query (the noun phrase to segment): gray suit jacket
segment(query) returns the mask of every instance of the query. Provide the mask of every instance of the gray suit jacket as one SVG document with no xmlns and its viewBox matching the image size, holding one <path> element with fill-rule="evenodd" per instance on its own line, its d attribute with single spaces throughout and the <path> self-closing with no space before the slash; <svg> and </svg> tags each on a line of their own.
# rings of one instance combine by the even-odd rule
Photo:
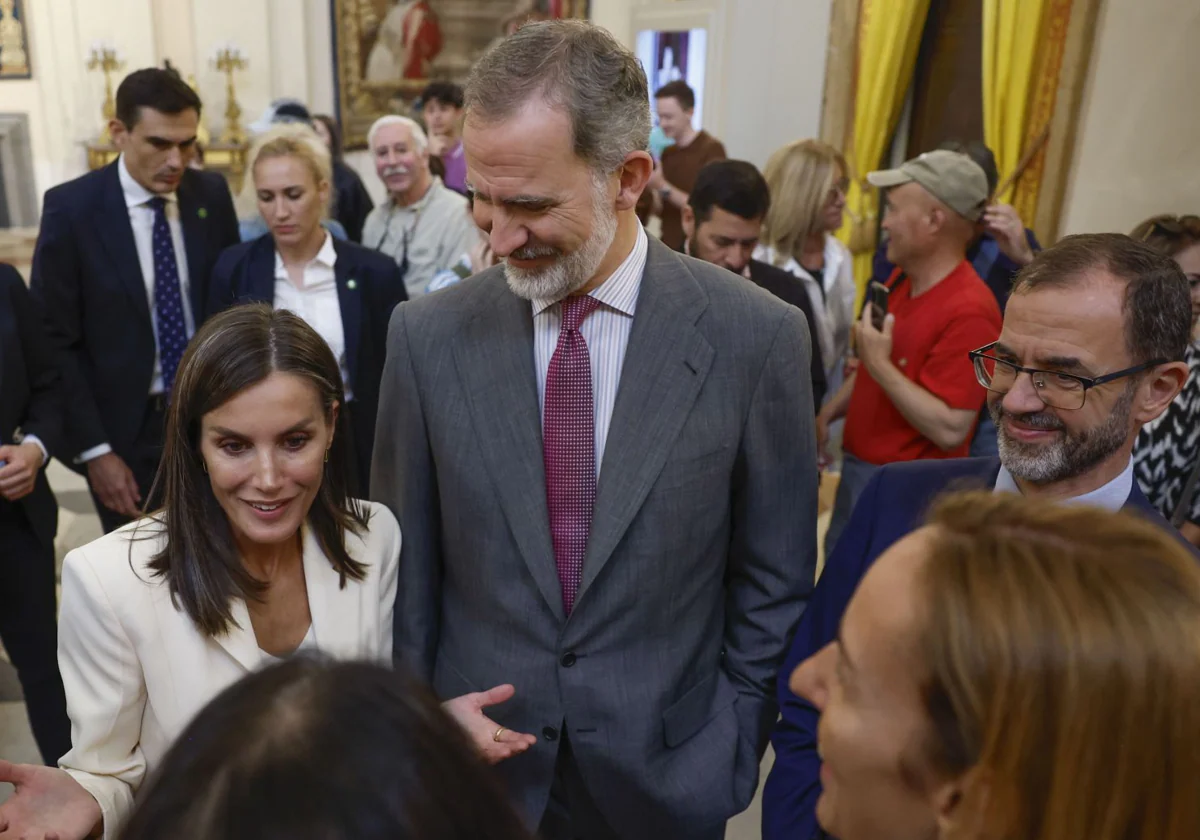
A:
<svg viewBox="0 0 1200 840">
<path fill-rule="evenodd" d="M 756 787 L 759 760 L 777 712 L 773 679 L 813 585 L 817 496 L 808 327 L 801 312 L 729 272 L 677 254 L 652 240 L 599 477 L 594 517 L 577 605 L 565 618 L 548 522 L 530 303 L 511 294 L 499 267 L 443 291 L 399 306 L 392 317 L 374 455 L 372 497 L 393 509 L 403 532 L 394 647 L 447 698 L 511 681 L 517 698 L 491 711 L 498 724 L 539 737 L 536 747 L 497 768 L 530 821 L 537 824 L 546 806 L 563 725 L 590 793 L 622 838 L 683 837 L 713 827 L 748 806 Z"/>
</svg>

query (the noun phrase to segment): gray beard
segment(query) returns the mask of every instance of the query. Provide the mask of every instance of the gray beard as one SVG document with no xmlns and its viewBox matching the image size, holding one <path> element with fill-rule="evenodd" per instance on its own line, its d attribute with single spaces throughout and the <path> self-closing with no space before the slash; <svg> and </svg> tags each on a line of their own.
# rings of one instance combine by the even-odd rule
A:
<svg viewBox="0 0 1200 840">
<path fill-rule="evenodd" d="M 1039 428 L 1063 430 L 1059 438 L 1051 443 L 1043 445 L 1025 443 L 1009 437 L 1002 422 L 1007 413 L 998 399 L 987 407 L 997 427 L 999 454 L 1002 463 L 1014 477 L 1036 484 L 1050 484 L 1076 477 L 1094 468 L 1120 449 L 1128 439 L 1131 411 L 1135 388 L 1130 385 L 1122 395 L 1103 424 L 1097 427 L 1081 432 L 1072 433 L 1065 430 L 1060 422 L 1050 414 L 1021 415 L 1020 419 Z"/>
<path fill-rule="evenodd" d="M 596 189 L 593 208 L 595 223 L 592 233 L 582 246 L 572 253 L 560 257 L 552 264 L 544 269 L 532 270 L 520 269 L 505 261 L 504 270 L 509 288 L 517 296 L 527 300 L 560 300 L 586 285 L 593 276 L 614 241 L 618 225 L 617 213 L 607 202 L 606 190 Z"/>
</svg>

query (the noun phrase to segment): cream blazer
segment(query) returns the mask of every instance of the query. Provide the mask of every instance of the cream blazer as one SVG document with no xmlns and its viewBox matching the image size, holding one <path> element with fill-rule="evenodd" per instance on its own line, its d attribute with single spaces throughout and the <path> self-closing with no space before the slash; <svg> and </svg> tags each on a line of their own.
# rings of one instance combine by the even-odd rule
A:
<svg viewBox="0 0 1200 840">
<path fill-rule="evenodd" d="M 144 518 L 69 553 L 63 564 L 59 659 L 72 727 L 72 749 L 58 763 L 97 799 L 104 815 L 104 840 L 114 839 L 132 807 L 136 790 L 195 715 L 224 688 L 274 660 L 258 648 L 245 602 L 237 599 L 232 608 L 237 627 L 219 639 L 205 638 L 184 612 L 174 606 L 166 583 L 149 572 L 148 563 L 164 544 L 165 536 L 156 522 Z M 366 659 L 391 664 L 393 616 L 401 535 L 396 519 L 384 505 L 363 502 L 371 514 L 368 528 L 360 537 L 348 532 L 345 545 L 351 557 L 367 565 L 367 578 L 339 589 L 339 577 L 307 527 L 303 534 L 303 562 L 316 649 L 338 659 Z"/>
</svg>

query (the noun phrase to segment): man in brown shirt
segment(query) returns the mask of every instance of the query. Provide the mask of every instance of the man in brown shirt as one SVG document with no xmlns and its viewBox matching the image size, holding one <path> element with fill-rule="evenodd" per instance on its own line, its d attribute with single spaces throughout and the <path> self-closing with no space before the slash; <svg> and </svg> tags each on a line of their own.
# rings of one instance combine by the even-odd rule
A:
<svg viewBox="0 0 1200 840">
<path fill-rule="evenodd" d="M 656 91 L 656 106 L 659 125 L 666 136 L 675 142 L 663 151 L 661 164 L 655 168 L 646 188 L 653 201 L 653 212 L 662 219 L 660 239 L 674 250 L 682 250 L 685 238 L 681 220 L 681 209 L 685 207 L 699 171 L 708 163 L 726 158 L 725 148 L 721 142 L 702 130 L 697 131 L 693 125 L 695 94 L 684 81 L 673 81 Z"/>
</svg>

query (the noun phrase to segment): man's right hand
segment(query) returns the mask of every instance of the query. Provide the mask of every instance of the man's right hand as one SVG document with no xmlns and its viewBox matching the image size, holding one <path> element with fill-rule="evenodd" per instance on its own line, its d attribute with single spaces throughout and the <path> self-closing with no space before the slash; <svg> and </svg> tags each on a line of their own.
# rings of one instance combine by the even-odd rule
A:
<svg viewBox="0 0 1200 840">
<path fill-rule="evenodd" d="M 99 500 L 109 510 L 127 517 L 134 518 L 140 515 L 140 504 L 142 497 L 133 473 L 124 461 L 116 453 L 109 452 L 87 462 L 88 481 Z"/>
</svg>

